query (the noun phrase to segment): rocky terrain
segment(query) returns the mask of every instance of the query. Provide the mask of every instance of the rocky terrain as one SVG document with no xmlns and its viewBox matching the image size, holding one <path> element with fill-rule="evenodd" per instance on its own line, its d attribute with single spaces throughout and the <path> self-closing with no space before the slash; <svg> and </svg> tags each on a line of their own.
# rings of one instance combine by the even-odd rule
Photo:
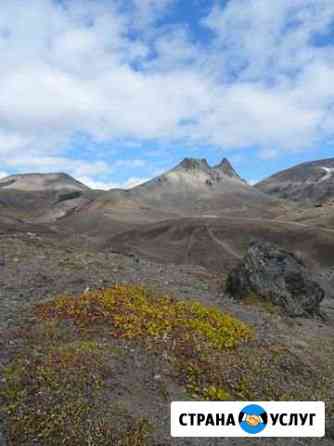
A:
<svg viewBox="0 0 334 446">
<path fill-rule="evenodd" d="M 245 439 L 171 439 L 169 433 L 169 403 L 174 400 L 197 399 L 204 400 L 325 400 L 327 407 L 327 437 L 323 439 L 286 439 L 283 445 L 333 445 L 334 385 L 334 299 L 334 230 L 330 224 L 313 222 L 309 215 L 316 208 L 273 197 L 245 183 L 226 160 L 211 168 L 205 160 L 186 159 L 169 172 L 131 190 L 92 191 L 66 175 L 13 176 L 2 181 L 0 192 L 0 417 L 0 446 L 97 445 L 213 445 L 242 446 L 250 443 Z M 262 446 L 283 444 L 281 439 L 258 439 L 251 442 Z M 248 287 L 238 285 L 245 272 L 253 272 L 244 280 Z M 318 299 L 308 294 L 312 286 L 318 292 Z M 280 294 L 284 286 L 289 296 Z"/>
<path fill-rule="evenodd" d="M 272 243 L 255 241 L 251 243 L 248 251 L 242 263 L 236 268 L 232 270 L 226 282 L 225 291 L 233 297 L 241 300 L 254 296 L 266 302 L 281 307 L 290 317 L 311 317 L 315 315 L 320 315 L 320 304 L 323 300 L 325 296 L 325 290 L 323 290 L 317 281 L 312 279 L 311 273 L 306 268 L 302 259 Z"/>
<path fill-rule="evenodd" d="M 278 173 L 262 181 L 256 185 L 257 189 L 276 197 L 292 200 L 315 203 L 323 203 L 334 200 L 334 158 L 304 163 Z"/>
<path fill-rule="evenodd" d="M 0 214 L 2 218 L 13 217 L 17 222 L 26 223 L 50 223 L 68 215 L 88 203 L 98 195 L 99 191 L 93 191 L 67 174 L 31 174 L 13 175 L 0 180 Z"/>
<path fill-rule="evenodd" d="M 334 158 L 304 163 L 278 173 L 262 181 L 256 185 L 257 189 L 271 195 L 271 196 L 295 202 L 297 207 L 287 212 L 285 216 L 287 220 L 293 220 L 310 226 L 334 229 Z"/>
<path fill-rule="evenodd" d="M 44 326 L 36 314 L 36 304 L 50 302 L 55 296 L 66 295 L 79 296 L 98 288 L 108 289 L 117 284 L 143 285 L 157 296 L 164 293 L 186 303 L 195 299 L 204 305 L 232 315 L 254 329 L 256 338 L 233 353 L 224 353 L 222 359 L 225 367 L 227 361 L 231 361 L 231 376 L 212 377 L 214 384 L 207 384 L 211 388 L 219 389 L 223 379 L 225 392 L 231 392 L 231 398 L 278 398 L 284 394 L 286 398 L 326 399 L 329 409 L 334 401 L 332 390 L 334 307 L 331 299 L 326 298 L 321 307 L 328 319 L 291 319 L 276 309 L 251 299 L 239 303 L 222 292 L 227 272 L 213 273 L 202 267 L 188 266 L 164 265 L 134 257 L 95 250 L 82 244 L 82 248 L 61 241 L 52 234 L 12 233 L 1 237 L 1 367 L 8 366 L 15 357 L 25 357 L 28 351 L 31 356 L 31 343 L 40 350 L 40 355 L 54 347 L 54 343 L 71 343 L 78 336 L 67 323 L 54 327 L 55 333 L 51 336 L 50 325 Z M 149 436 L 142 444 L 221 444 L 221 440 L 198 440 L 176 441 L 169 438 L 168 403 L 173 400 L 196 398 L 203 399 L 203 395 L 196 396 L 189 382 L 183 382 L 188 376 L 175 374 L 172 364 L 146 346 L 144 341 L 111 340 L 106 333 L 107 326 L 99 322 L 100 327 L 79 336 L 85 340 L 108 344 L 117 355 L 112 362 L 111 380 L 114 384 L 110 390 L 110 407 L 118 409 L 119 405 L 136 419 L 144 416 L 153 427 L 154 431 L 153 437 Z M 257 381 L 252 382 L 249 360 L 255 356 L 260 363 L 254 364 Z M 286 445 L 310 444 L 315 446 L 320 441 L 311 439 L 301 443 L 296 440 L 287 440 Z M 244 445 L 247 440 L 223 440 L 226 445 Z M 262 440 L 259 445 L 280 444 L 279 440 Z M 192 364 L 197 363 L 195 350 L 191 355 Z M 224 397 L 211 390 L 213 399 Z M 320 444 L 331 445 L 331 440 L 324 440 Z M 8 383 L 9 377 L 8 373 L 3 384 Z M 25 444 L 13 441 L 8 444 Z M 242 383 L 244 378 L 250 387 Z"/>
</svg>

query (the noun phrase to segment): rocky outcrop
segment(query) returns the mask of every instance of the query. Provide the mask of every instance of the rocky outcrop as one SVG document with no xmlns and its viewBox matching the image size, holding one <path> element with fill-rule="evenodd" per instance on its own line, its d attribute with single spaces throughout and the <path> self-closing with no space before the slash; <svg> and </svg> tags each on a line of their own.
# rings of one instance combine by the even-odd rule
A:
<svg viewBox="0 0 334 446">
<path fill-rule="evenodd" d="M 283 308 L 288 315 L 293 317 L 304 316 L 310 316 L 319 314 L 320 308 L 320 302 L 324 299 L 325 292 L 317 282 L 313 280 L 310 273 L 305 266 L 301 259 L 297 258 L 294 254 L 287 251 L 272 243 L 260 241 L 256 241 L 251 243 L 247 253 L 243 260 L 236 269 L 233 270 L 228 277 L 226 284 L 226 292 L 237 299 L 243 299 L 249 296 L 256 296 L 261 299 L 268 301 Z"/>
<path fill-rule="evenodd" d="M 215 165 L 214 169 L 223 172 L 223 174 L 228 176 L 232 178 L 236 178 L 240 180 L 241 180 L 240 176 L 238 174 L 231 164 L 228 159 L 224 158 L 223 159 L 216 167 Z"/>
<path fill-rule="evenodd" d="M 195 170 L 200 170 L 209 171 L 210 167 L 206 159 L 185 158 L 177 167 L 178 169 Z"/>
</svg>

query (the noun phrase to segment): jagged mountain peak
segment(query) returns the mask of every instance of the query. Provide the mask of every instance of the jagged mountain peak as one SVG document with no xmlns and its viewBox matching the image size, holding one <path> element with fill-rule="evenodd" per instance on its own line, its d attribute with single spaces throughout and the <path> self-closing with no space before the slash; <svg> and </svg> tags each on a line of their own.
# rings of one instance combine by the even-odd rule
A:
<svg viewBox="0 0 334 446">
<path fill-rule="evenodd" d="M 230 162 L 227 158 L 223 158 L 221 162 L 214 166 L 210 166 L 208 162 L 205 158 L 200 159 L 196 158 L 191 158 L 185 157 L 172 171 L 186 170 L 187 171 L 202 171 L 208 173 L 217 173 L 217 171 L 232 178 L 236 178 L 241 179 L 240 177 Z"/>
<path fill-rule="evenodd" d="M 230 162 L 227 158 L 223 158 L 221 162 L 213 168 L 220 170 L 226 175 L 230 177 L 239 178 L 240 180 L 240 177 Z"/>
<path fill-rule="evenodd" d="M 199 191 L 200 188 L 205 191 L 209 189 L 212 193 L 213 189 L 219 190 L 221 188 L 226 189 L 228 183 L 232 183 L 236 185 L 244 185 L 245 181 L 240 177 L 226 158 L 225 158 L 217 165 L 211 167 L 205 158 L 200 159 L 196 158 L 184 158 L 180 163 L 170 170 L 151 180 L 135 188 L 140 190 L 157 185 L 160 189 L 161 187 L 170 189 L 171 185 L 177 187 L 178 191 L 182 190 L 182 187 L 186 187 L 188 191 L 191 189 Z"/>
<path fill-rule="evenodd" d="M 181 162 L 176 168 L 177 169 L 196 170 L 196 169 L 200 170 L 204 170 L 206 171 L 210 169 L 210 167 L 206 159 L 205 158 L 201 159 L 191 158 L 184 158 Z"/>
<path fill-rule="evenodd" d="M 137 193 L 150 195 L 150 199 L 154 200 L 158 199 L 163 202 L 162 198 L 164 194 L 168 195 L 167 202 L 172 195 L 179 198 L 182 196 L 184 200 L 188 201 L 188 205 L 194 201 L 198 201 L 200 197 L 204 200 L 210 200 L 214 196 L 220 195 L 247 189 L 252 189 L 252 187 L 247 185 L 245 181 L 240 178 L 227 159 L 223 159 L 217 166 L 209 166 L 207 159 L 185 158 L 180 163 L 170 170 L 134 188 L 129 192 L 133 198 Z"/>
</svg>

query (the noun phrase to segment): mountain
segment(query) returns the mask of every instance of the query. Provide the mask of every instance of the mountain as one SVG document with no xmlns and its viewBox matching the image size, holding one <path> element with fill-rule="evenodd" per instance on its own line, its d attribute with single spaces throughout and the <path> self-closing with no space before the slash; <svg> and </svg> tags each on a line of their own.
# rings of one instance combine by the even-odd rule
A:
<svg viewBox="0 0 334 446">
<path fill-rule="evenodd" d="M 78 181 L 69 175 L 64 173 L 52 173 L 48 174 L 30 173 L 9 176 L 0 180 L 0 216 L 9 216 L 19 221 L 31 223 L 50 223 L 62 218 L 78 209 L 94 199 L 98 192 L 90 190 L 87 186 Z"/>
<path fill-rule="evenodd" d="M 0 188 L 5 190 L 12 189 L 28 192 L 37 191 L 57 191 L 61 190 L 84 191 L 89 190 L 89 188 L 69 175 L 64 173 L 49 173 L 47 174 L 32 173 L 28 174 L 21 174 L 13 175 L 0 179 Z"/>
<path fill-rule="evenodd" d="M 246 182 L 240 178 L 227 159 L 223 159 L 221 163 L 215 166 L 210 167 L 206 159 L 201 159 L 185 158 L 181 163 L 169 171 L 131 190 L 136 194 L 143 194 L 148 196 L 150 192 L 158 192 L 170 195 L 182 193 L 196 194 L 197 198 L 199 193 L 206 197 L 216 193 L 222 193 L 227 192 L 231 189 L 249 188 Z"/>
<path fill-rule="evenodd" d="M 237 173 L 227 159 L 223 159 L 221 163 L 211 167 L 205 159 L 186 158 L 172 169 L 155 178 L 128 191 L 112 190 L 98 198 L 91 206 L 107 211 L 112 209 L 114 218 L 124 218 L 125 214 L 131 213 L 134 219 L 140 218 L 145 212 L 146 217 L 151 216 L 150 220 L 155 221 L 174 217 L 216 217 L 223 213 L 248 214 L 257 214 L 273 215 L 282 205 L 279 201 L 265 194 L 246 183 Z"/>
<path fill-rule="evenodd" d="M 334 200 L 334 158 L 304 163 L 280 172 L 262 181 L 256 185 L 256 189 L 276 197 L 297 201 L 316 203 L 323 203 Z"/>
<path fill-rule="evenodd" d="M 185 159 L 173 169 L 131 190 L 93 191 L 65 174 L 47 175 L 21 175 L 4 179 L 0 188 L 0 377 L 1 405 L 12 409 L 5 411 L 0 424 L 0 445 L 68 445 L 91 444 L 117 444 L 198 446 L 209 442 L 193 441 L 176 442 L 170 437 L 169 422 L 170 403 L 175 400 L 206 400 L 251 398 L 262 401 L 282 398 L 291 399 L 323 400 L 329 408 L 333 407 L 334 329 L 334 229 L 294 220 L 300 210 L 325 215 L 326 208 L 294 205 L 266 194 L 243 181 L 227 160 L 211 168 L 206 160 Z M 269 255 L 262 256 L 260 278 L 265 281 L 281 268 L 285 274 L 283 282 L 289 295 L 292 291 L 306 303 L 305 279 L 299 274 L 303 262 L 308 269 L 307 280 L 317 281 L 327 296 L 321 303 L 321 316 L 314 319 L 291 319 L 267 298 L 262 300 L 253 292 L 242 302 L 225 292 L 228 273 L 239 264 L 255 238 L 261 247 L 265 242 L 273 242 L 294 254 L 294 264 L 288 271 L 285 264 L 290 255 L 280 252 L 273 265 Z M 333 440 L 324 438 L 321 446 L 333 446 Z M 246 444 L 233 440 L 224 446 L 240 446 Z M 303 446 L 316 446 L 311 440 Z M 296 445 L 293 440 L 285 446 Z"/>
<path fill-rule="evenodd" d="M 227 176 L 231 177 L 232 178 L 236 178 L 241 179 L 240 177 L 234 169 L 228 159 L 224 158 L 223 159 L 218 165 L 213 168 L 220 172 L 221 172 Z M 242 180 L 242 181 L 246 182 L 243 180 Z"/>
</svg>

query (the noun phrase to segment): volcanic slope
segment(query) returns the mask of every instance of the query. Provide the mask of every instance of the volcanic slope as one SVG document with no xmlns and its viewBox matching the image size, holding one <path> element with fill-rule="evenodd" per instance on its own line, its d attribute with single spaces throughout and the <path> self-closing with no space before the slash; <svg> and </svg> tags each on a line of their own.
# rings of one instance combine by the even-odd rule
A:
<svg viewBox="0 0 334 446">
<path fill-rule="evenodd" d="M 172 220 L 147 225 L 118 234 L 107 240 L 103 246 L 106 250 L 135 255 L 163 263 L 170 263 L 200 265 L 211 271 L 228 271 L 237 264 L 245 253 L 250 242 L 254 239 L 275 242 L 288 249 L 298 253 L 312 270 L 332 273 L 333 266 L 334 230 L 318 228 L 299 223 L 269 219 L 246 217 L 223 216 L 218 218 L 191 218 Z"/>
<path fill-rule="evenodd" d="M 256 186 L 257 189 L 273 196 L 301 202 L 320 203 L 327 203 L 334 200 L 334 158 L 308 162 L 304 163 L 280 172 L 260 182 Z"/>
<path fill-rule="evenodd" d="M 49 223 L 63 217 L 69 213 L 82 206 L 94 198 L 98 193 L 91 190 L 86 186 L 72 177 L 64 173 L 40 174 L 29 174 L 13 175 L 0 180 L 0 215 L 14 218 L 19 222 Z"/>
<path fill-rule="evenodd" d="M 156 261 L 166 263 L 202 265 L 210 270 L 217 271 L 228 270 L 236 264 L 245 252 L 250 240 L 254 238 L 277 242 L 301 252 L 303 257 L 315 268 L 330 268 L 331 253 L 334 246 L 334 232 L 311 227 L 285 218 L 288 213 L 295 217 L 297 206 L 262 193 L 242 180 L 225 158 L 218 166 L 210 167 L 206 160 L 185 159 L 174 169 L 148 182 L 129 191 L 113 190 L 102 195 L 79 211 L 59 221 L 58 226 L 61 231 L 71 231 L 77 234 L 84 234 L 101 249 L 144 257 Z"/>
<path fill-rule="evenodd" d="M 0 189 L 4 190 L 13 189 L 27 192 L 30 191 L 44 191 L 49 190 L 53 191 L 62 190 L 75 190 L 82 191 L 87 190 L 90 188 L 69 175 L 64 173 L 54 173 L 46 174 L 32 173 L 30 174 L 23 174 L 13 175 L 0 179 Z"/>
<path fill-rule="evenodd" d="M 223 214 L 263 216 L 268 217 L 281 214 L 285 206 L 281 201 L 267 195 L 249 185 L 239 177 L 227 159 L 223 159 L 220 164 L 210 167 L 205 159 L 192 159 L 186 158 L 173 169 L 151 180 L 128 191 L 118 190 L 112 190 L 101 196 L 92 204 L 91 209 L 102 209 L 106 212 L 112 210 L 112 216 L 116 219 L 123 219 L 129 216 L 133 220 L 140 222 L 149 221 L 153 222 L 175 217 L 216 217 Z"/>
</svg>

